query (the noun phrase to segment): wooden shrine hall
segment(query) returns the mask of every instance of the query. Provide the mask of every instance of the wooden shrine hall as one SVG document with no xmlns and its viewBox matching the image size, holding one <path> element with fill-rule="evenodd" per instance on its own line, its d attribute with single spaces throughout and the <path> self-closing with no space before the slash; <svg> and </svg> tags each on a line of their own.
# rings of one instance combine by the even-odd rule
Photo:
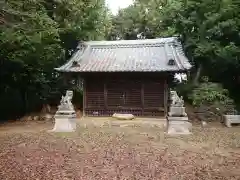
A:
<svg viewBox="0 0 240 180">
<path fill-rule="evenodd" d="M 136 40 L 102 41 L 92 41 L 80 43 L 77 50 L 66 64 L 56 69 L 60 73 L 73 74 L 83 80 L 83 112 L 85 116 L 111 116 L 115 113 L 130 113 L 136 116 L 150 117 L 165 116 L 168 110 L 169 88 L 169 84 L 172 80 L 174 74 L 178 72 L 185 72 L 191 68 L 191 66 L 183 51 L 182 46 L 176 37 Z"/>
</svg>

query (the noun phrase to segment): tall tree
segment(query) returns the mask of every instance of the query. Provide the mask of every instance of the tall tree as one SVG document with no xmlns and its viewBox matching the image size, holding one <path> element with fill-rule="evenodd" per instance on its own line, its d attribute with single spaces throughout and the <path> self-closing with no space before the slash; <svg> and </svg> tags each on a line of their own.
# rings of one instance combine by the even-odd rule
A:
<svg viewBox="0 0 240 180">
<path fill-rule="evenodd" d="M 107 10 L 104 5 L 104 1 L 92 0 L 85 1 L 81 0 L 9 0 L 7 1 L 1 1 L 0 18 L 0 40 L 0 95 L 1 103 L 0 111 L 5 113 L 5 115 L 13 114 L 17 111 L 24 113 L 35 109 L 41 106 L 44 102 L 57 97 L 60 93 L 62 85 L 60 77 L 55 73 L 53 69 L 63 63 L 70 56 L 72 51 L 76 48 L 78 41 L 85 40 L 90 40 L 103 39 L 110 21 L 107 15 Z"/>
<path fill-rule="evenodd" d="M 8 99 L 8 92 L 12 91 L 13 94 L 20 94 L 22 104 L 19 108 L 23 107 L 24 110 L 28 109 L 32 106 L 30 104 L 37 98 L 43 99 L 47 90 L 49 89 L 49 82 L 53 75 L 52 70 L 57 63 L 61 60 L 63 50 L 60 45 L 60 40 L 57 28 L 58 26 L 56 22 L 49 18 L 43 6 L 37 1 L 18 1 L 10 0 L 5 2 L 1 11 L 4 21 L 1 25 L 1 30 L 0 39 L 2 40 L 0 44 L 1 68 L 0 72 L 1 76 L 1 94 L 3 99 Z M 7 101 L 4 105 L 8 105 Z M 35 99 L 32 98 L 34 94 Z"/>
<path fill-rule="evenodd" d="M 89 0 L 85 1 L 81 0 L 61 0 L 57 1 L 53 0 L 44 0 L 44 4 L 50 16 L 54 21 L 58 23 L 60 30 L 59 30 L 61 41 L 63 46 L 67 52 L 67 57 L 71 56 L 72 52 L 76 47 L 79 41 L 90 40 L 101 40 L 105 38 L 105 35 L 110 24 L 110 20 L 108 16 L 108 11 L 105 5 L 105 0 Z"/>
<path fill-rule="evenodd" d="M 239 34 L 240 26 L 239 20 L 240 18 L 239 13 L 240 3 L 235 0 L 225 0 L 217 1 L 203 0 L 199 1 L 195 0 L 190 0 L 186 1 L 181 1 L 182 5 L 177 9 L 172 5 L 170 5 L 169 10 L 165 12 L 166 15 L 164 21 L 166 22 L 165 26 L 168 26 L 172 19 L 174 19 L 173 24 L 177 34 L 181 35 L 185 46 L 186 53 L 193 61 L 193 62 L 198 69 L 197 74 L 195 77 L 195 82 L 197 82 L 200 74 L 200 69 L 204 70 L 202 73 L 211 77 L 215 81 L 223 82 L 225 85 L 238 84 L 239 78 L 239 67 L 240 63 L 239 59 L 240 55 L 240 38 Z M 169 11 L 174 11 L 174 16 L 169 18 Z"/>
<path fill-rule="evenodd" d="M 133 5 L 130 6 L 124 9 L 121 9 L 118 14 L 114 17 L 113 18 L 113 27 L 110 39 L 114 39 L 118 38 L 122 39 L 126 39 L 149 38 L 154 38 L 160 36 L 167 36 L 172 35 L 172 31 L 173 32 L 170 27 L 166 29 L 163 29 L 161 25 L 162 19 L 162 14 L 163 10 L 167 4 L 167 2 L 163 0 L 136 0 Z"/>
</svg>

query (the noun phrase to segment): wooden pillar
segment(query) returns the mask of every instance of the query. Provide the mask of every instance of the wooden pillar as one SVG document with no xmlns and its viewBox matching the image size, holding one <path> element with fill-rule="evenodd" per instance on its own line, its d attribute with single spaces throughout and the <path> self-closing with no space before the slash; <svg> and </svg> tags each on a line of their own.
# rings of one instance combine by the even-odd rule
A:
<svg viewBox="0 0 240 180">
<path fill-rule="evenodd" d="M 141 84 L 141 96 L 142 110 L 142 116 L 144 116 L 144 81 L 142 81 Z"/>
<path fill-rule="evenodd" d="M 107 102 L 107 81 L 108 80 L 104 79 L 104 115 L 106 115 L 107 111 L 107 105 L 108 107 Z"/>
<path fill-rule="evenodd" d="M 84 77 L 83 82 L 83 117 L 87 116 L 86 115 L 85 113 L 86 103 L 86 80 Z"/>
<path fill-rule="evenodd" d="M 168 96 L 169 92 L 167 91 L 169 91 L 167 82 L 168 82 L 166 78 L 165 77 L 164 84 L 164 115 L 167 116 L 168 112 Z"/>
</svg>

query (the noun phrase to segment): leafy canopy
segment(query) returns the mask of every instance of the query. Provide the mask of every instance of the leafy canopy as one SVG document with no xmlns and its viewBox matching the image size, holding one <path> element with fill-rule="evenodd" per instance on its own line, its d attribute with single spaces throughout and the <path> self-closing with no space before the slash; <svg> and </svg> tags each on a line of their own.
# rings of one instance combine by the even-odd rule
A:
<svg viewBox="0 0 240 180">
<path fill-rule="evenodd" d="M 64 88 L 62 78 L 53 69 L 59 66 L 67 60 L 75 49 L 79 41 L 86 40 L 96 40 L 103 39 L 107 33 L 107 30 L 110 26 L 110 20 L 107 9 L 104 4 L 104 0 L 12 0 L 7 1 L 1 1 L 0 18 L 0 77 L 1 81 L 0 86 L 0 94 L 1 104 L 0 111 L 5 113 L 5 115 L 23 113 L 37 109 L 41 107 L 43 103 L 53 102 L 60 96 L 61 92 Z"/>
</svg>

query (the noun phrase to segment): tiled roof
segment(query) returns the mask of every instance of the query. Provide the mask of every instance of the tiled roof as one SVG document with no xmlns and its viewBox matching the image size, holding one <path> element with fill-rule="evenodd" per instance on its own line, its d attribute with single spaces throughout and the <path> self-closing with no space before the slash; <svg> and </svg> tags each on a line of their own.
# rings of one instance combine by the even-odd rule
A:
<svg viewBox="0 0 240 180">
<path fill-rule="evenodd" d="M 191 66 L 188 60 L 185 56 L 183 52 L 182 47 L 179 41 L 174 36 L 169 38 L 150 39 L 140 40 L 131 40 L 109 41 L 94 41 L 84 42 L 80 44 L 78 50 L 71 58 L 68 62 L 59 68 L 56 68 L 57 71 L 66 72 L 149 72 L 172 71 L 176 71 L 187 70 L 191 68 Z M 169 64 L 174 63 L 171 65 Z"/>
</svg>

